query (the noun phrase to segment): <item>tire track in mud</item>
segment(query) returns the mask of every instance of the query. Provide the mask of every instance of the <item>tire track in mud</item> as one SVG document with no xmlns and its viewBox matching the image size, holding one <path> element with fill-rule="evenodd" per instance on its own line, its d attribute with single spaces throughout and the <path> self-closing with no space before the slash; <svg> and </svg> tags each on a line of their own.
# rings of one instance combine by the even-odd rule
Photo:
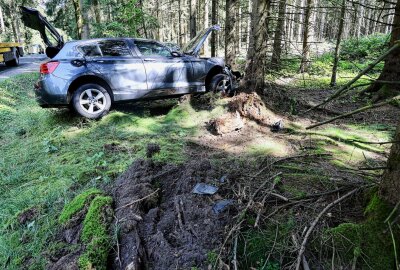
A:
<svg viewBox="0 0 400 270">
<path fill-rule="evenodd" d="M 115 203 L 115 210 L 116 220 L 120 231 L 117 251 L 113 258 L 113 269 L 188 269 L 194 266 L 200 269 L 207 269 L 207 256 L 209 252 L 218 248 L 222 243 L 224 233 L 233 213 L 229 208 L 222 213 L 216 215 L 212 209 L 213 205 L 223 197 L 219 195 L 206 196 L 193 194 L 192 190 L 196 183 L 201 182 L 215 185 L 219 177 L 208 160 L 194 160 L 182 165 L 166 165 L 156 164 L 149 160 L 139 160 L 133 163 L 129 169 L 117 179 L 113 191 Z M 154 192 L 159 188 L 158 196 L 151 196 L 140 202 L 123 207 Z"/>
</svg>

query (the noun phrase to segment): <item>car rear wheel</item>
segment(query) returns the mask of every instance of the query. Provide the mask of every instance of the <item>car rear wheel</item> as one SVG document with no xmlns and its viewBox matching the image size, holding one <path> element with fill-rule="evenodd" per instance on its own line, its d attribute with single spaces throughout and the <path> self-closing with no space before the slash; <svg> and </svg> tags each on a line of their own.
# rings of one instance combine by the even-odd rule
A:
<svg viewBox="0 0 400 270">
<path fill-rule="evenodd" d="M 111 99 L 110 95 L 107 90 L 103 87 L 99 85 L 95 84 L 86 84 L 79 87 L 74 93 L 72 99 L 72 106 L 80 115 L 90 119 L 96 119 L 100 118 L 108 113 L 110 109 L 111 105 Z"/>
<path fill-rule="evenodd" d="M 232 96 L 235 94 L 234 93 L 231 86 L 231 81 L 229 77 L 225 74 L 216 74 L 212 79 L 210 83 L 210 88 L 209 86 L 210 91 L 214 92 L 215 93 L 220 93 L 225 96 Z"/>
</svg>

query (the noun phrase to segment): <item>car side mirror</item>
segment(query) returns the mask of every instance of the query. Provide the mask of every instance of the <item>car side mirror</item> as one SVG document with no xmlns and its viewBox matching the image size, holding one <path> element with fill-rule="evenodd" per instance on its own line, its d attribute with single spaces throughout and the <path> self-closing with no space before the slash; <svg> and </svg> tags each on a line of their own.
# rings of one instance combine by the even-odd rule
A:
<svg viewBox="0 0 400 270">
<path fill-rule="evenodd" d="M 180 53 L 176 51 L 172 51 L 171 54 L 173 57 L 179 57 L 182 55 Z"/>
</svg>

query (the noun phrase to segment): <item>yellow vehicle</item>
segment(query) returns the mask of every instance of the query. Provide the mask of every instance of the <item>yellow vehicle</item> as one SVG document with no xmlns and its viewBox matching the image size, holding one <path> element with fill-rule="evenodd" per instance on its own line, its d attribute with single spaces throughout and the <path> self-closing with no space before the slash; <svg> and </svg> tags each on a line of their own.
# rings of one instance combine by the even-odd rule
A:
<svg viewBox="0 0 400 270">
<path fill-rule="evenodd" d="M 19 58 L 23 56 L 24 54 L 23 48 L 21 44 L 19 43 L 5 42 L 7 43 L 0 42 L 0 63 L 4 62 L 7 66 L 18 66 L 19 64 Z"/>
</svg>

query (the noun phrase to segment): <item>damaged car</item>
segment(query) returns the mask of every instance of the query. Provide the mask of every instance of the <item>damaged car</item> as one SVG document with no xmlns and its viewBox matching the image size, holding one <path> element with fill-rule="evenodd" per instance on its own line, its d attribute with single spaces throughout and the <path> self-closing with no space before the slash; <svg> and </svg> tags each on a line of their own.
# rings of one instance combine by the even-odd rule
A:
<svg viewBox="0 0 400 270">
<path fill-rule="evenodd" d="M 219 92 L 228 95 L 232 95 L 237 87 L 239 75 L 231 71 L 221 58 L 204 58 L 199 56 L 203 44 L 211 32 L 220 30 L 219 26 L 215 25 L 202 31 L 185 46 L 180 52 L 171 50 L 168 46 L 155 40 L 138 38 L 103 38 L 65 42 L 62 37 L 52 25 L 36 9 L 21 7 L 22 20 L 26 26 L 40 32 L 41 36 L 47 47 L 46 54 L 51 60 L 40 65 L 40 77 L 35 86 L 35 92 L 38 103 L 42 107 L 53 107 L 72 106 L 80 115 L 92 119 L 97 119 L 108 113 L 112 105 L 120 102 L 177 97 L 187 94 L 204 93 L 208 91 Z"/>
</svg>

